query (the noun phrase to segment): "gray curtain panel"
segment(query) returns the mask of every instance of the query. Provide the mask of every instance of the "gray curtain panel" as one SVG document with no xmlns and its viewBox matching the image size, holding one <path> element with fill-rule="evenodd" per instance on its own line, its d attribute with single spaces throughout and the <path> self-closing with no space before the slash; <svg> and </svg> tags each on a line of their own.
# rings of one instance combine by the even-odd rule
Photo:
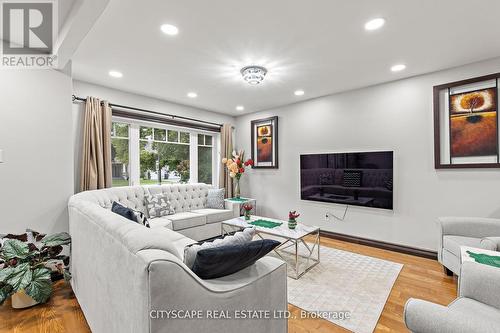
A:
<svg viewBox="0 0 500 333">
<path fill-rule="evenodd" d="M 83 135 L 82 153 L 80 183 L 80 191 L 99 189 L 111 187 L 112 183 L 111 152 L 111 109 L 108 102 L 101 102 L 98 98 L 88 97 L 85 103 L 85 109 Z"/>
<path fill-rule="evenodd" d="M 233 144 L 232 135 L 233 137 L 233 130 L 231 124 L 224 124 L 221 129 L 221 159 L 225 157 L 232 158 Z M 233 196 L 233 186 L 232 179 L 229 175 L 229 173 L 226 168 L 219 159 L 220 167 L 219 184 L 219 188 L 225 188 L 225 195 L 228 199 Z"/>
</svg>

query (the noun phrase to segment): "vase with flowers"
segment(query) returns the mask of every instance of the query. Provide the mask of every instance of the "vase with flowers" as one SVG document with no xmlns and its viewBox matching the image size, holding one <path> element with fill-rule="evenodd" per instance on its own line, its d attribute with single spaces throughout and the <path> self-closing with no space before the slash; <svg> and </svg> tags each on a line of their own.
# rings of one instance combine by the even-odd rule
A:
<svg viewBox="0 0 500 333">
<path fill-rule="evenodd" d="M 245 220 L 249 221 L 251 218 L 251 212 L 253 208 L 253 205 L 249 204 L 245 204 L 243 205 L 244 213 Z"/>
<path fill-rule="evenodd" d="M 253 159 L 244 160 L 244 152 L 245 151 L 241 150 L 237 152 L 233 150 L 232 158 L 223 158 L 222 162 L 226 167 L 229 172 L 230 177 L 234 180 L 234 197 L 239 199 L 241 194 L 240 187 L 240 177 L 245 173 L 245 168 L 254 164 Z"/>
<path fill-rule="evenodd" d="M 288 227 L 293 230 L 295 229 L 297 225 L 297 221 L 295 220 L 301 215 L 294 211 L 290 211 L 289 214 Z"/>
</svg>

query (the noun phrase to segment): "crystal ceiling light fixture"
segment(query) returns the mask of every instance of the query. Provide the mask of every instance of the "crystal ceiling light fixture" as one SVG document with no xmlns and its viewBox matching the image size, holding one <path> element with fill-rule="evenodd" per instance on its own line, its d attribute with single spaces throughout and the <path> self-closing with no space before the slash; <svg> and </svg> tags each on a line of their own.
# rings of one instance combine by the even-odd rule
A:
<svg viewBox="0 0 500 333">
<path fill-rule="evenodd" d="M 247 67 L 243 67 L 240 71 L 243 78 L 243 79 L 251 85 L 257 85 L 261 83 L 264 79 L 267 73 L 267 69 L 261 66 L 245 66 Z"/>
</svg>

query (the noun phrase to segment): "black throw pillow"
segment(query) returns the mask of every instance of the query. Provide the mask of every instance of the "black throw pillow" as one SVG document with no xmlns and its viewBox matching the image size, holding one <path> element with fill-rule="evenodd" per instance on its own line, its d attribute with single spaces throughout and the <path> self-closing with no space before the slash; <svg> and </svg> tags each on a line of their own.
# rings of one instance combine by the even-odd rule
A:
<svg viewBox="0 0 500 333">
<path fill-rule="evenodd" d="M 111 211 L 122 216 L 132 221 L 140 224 L 145 226 L 146 227 L 150 228 L 149 222 L 144 213 L 140 212 L 141 211 L 136 211 L 125 206 L 124 206 L 117 202 L 113 202 Z"/>
<path fill-rule="evenodd" d="M 124 217 L 132 221 L 137 222 L 135 211 L 131 209 L 125 206 L 124 206 L 117 202 L 113 202 L 111 211 Z"/>
<path fill-rule="evenodd" d="M 211 279 L 221 277 L 235 273 L 251 265 L 278 246 L 280 242 L 268 239 L 249 242 L 243 245 L 231 245 L 214 248 L 205 249 L 198 252 L 193 266 L 192 271 L 202 279 Z"/>
</svg>

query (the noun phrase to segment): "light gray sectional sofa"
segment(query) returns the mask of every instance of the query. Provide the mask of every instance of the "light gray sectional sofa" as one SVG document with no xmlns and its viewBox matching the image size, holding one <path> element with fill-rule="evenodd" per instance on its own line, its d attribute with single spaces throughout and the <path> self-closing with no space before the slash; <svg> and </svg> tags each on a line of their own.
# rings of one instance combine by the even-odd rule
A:
<svg viewBox="0 0 500 333">
<path fill-rule="evenodd" d="M 203 184 L 187 184 L 143 187 L 127 187 L 85 192 L 73 196 L 69 201 L 70 233 L 72 237 L 71 264 L 73 289 L 87 321 L 93 333 L 131 332 L 135 333 L 160 332 L 215 332 L 219 333 L 270 332 L 283 333 L 287 331 L 287 319 L 238 319 L 234 317 L 249 311 L 269 311 L 272 317 L 275 312 L 287 310 L 286 269 L 285 263 L 275 258 L 267 256 L 259 260 L 255 264 L 229 276 L 210 280 L 201 280 L 183 262 L 184 247 L 195 242 L 193 238 L 200 239 L 220 233 L 220 221 L 235 216 L 236 210 L 230 209 L 216 211 L 205 208 L 208 186 Z M 177 214 L 152 220 L 152 228 L 147 228 L 110 211 L 113 200 L 134 209 L 143 210 L 145 193 L 169 193 Z M 194 318 L 174 319 L 174 315 L 185 317 L 187 311 L 196 311 Z M 215 319 L 217 311 L 227 313 L 231 318 Z"/>
</svg>

